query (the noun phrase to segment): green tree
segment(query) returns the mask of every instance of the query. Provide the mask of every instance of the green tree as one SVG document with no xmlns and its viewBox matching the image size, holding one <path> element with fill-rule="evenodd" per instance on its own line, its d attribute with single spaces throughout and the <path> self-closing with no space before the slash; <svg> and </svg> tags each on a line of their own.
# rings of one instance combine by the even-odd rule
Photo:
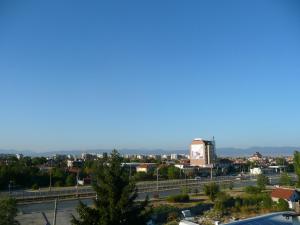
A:
<svg viewBox="0 0 300 225">
<path fill-rule="evenodd" d="M 235 201 L 233 197 L 224 192 L 219 192 L 215 201 L 214 210 L 216 210 L 222 213 L 223 214 L 227 212 L 227 210 L 235 205 Z"/>
<path fill-rule="evenodd" d="M 4 199 L 0 199 L 0 225 L 15 225 L 19 224 L 19 222 L 15 220 L 15 218 L 17 214 L 17 209 L 16 202 L 14 199 L 10 198 L 2 198 Z"/>
<path fill-rule="evenodd" d="M 268 186 L 269 182 L 269 178 L 266 176 L 262 174 L 261 174 L 257 176 L 257 187 L 261 189 L 261 190 L 265 190 L 267 184 Z"/>
<path fill-rule="evenodd" d="M 71 174 L 67 176 L 66 181 L 66 185 L 68 186 L 72 186 L 76 184 L 76 178 L 74 174 Z"/>
<path fill-rule="evenodd" d="M 289 210 L 289 206 L 288 202 L 281 198 L 278 200 L 277 207 L 279 211 L 288 211 Z"/>
<path fill-rule="evenodd" d="M 133 177 L 133 178 L 136 182 L 139 181 L 146 181 L 153 180 L 153 173 L 151 172 L 136 172 Z"/>
<path fill-rule="evenodd" d="M 97 198 L 94 202 L 94 207 L 89 207 L 81 202 L 80 203 L 77 209 L 79 216 L 79 220 L 72 216 L 71 224 L 75 225 L 129 225 L 133 224 L 140 225 L 145 224 L 149 218 L 150 212 L 149 208 L 147 208 L 148 200 L 146 199 L 142 202 L 136 202 L 137 194 L 137 189 L 133 180 L 129 178 L 129 174 L 127 169 L 121 165 L 122 159 L 117 151 L 115 149 L 111 154 L 110 160 L 106 163 L 100 163 L 95 176 L 96 179 L 93 186 L 97 194 Z"/>
<path fill-rule="evenodd" d="M 286 173 L 282 173 L 280 177 L 279 184 L 282 185 L 290 186 L 293 185 L 292 178 Z"/>
<path fill-rule="evenodd" d="M 32 164 L 35 165 L 41 165 L 46 163 L 47 161 L 48 160 L 44 157 L 35 157 L 33 158 L 32 159 Z"/>
<path fill-rule="evenodd" d="M 178 179 L 180 176 L 180 169 L 174 166 L 170 166 L 169 168 L 168 166 L 168 179 Z"/>
<path fill-rule="evenodd" d="M 53 176 L 52 174 L 52 176 L 56 187 L 57 186 L 63 186 L 66 180 L 67 173 L 66 175 L 66 173 L 63 169 L 59 168 L 55 168 L 52 171 Z"/>
<path fill-rule="evenodd" d="M 207 195 L 210 199 L 210 200 L 214 201 L 217 195 L 220 191 L 220 189 L 219 185 L 213 182 L 212 182 L 208 184 L 205 184 L 204 187 L 204 191 L 205 195 Z"/>
<path fill-rule="evenodd" d="M 168 166 L 163 165 L 163 166 L 160 167 L 158 173 L 159 173 L 159 177 L 165 179 L 169 178 L 168 177 Z"/>
<path fill-rule="evenodd" d="M 300 187 L 300 152 L 296 151 L 294 153 L 294 160 L 293 158 L 294 166 L 294 170 L 298 178 L 297 183 L 297 187 Z"/>
<path fill-rule="evenodd" d="M 262 198 L 262 207 L 265 209 L 271 209 L 273 205 L 273 202 L 271 196 L 268 194 L 264 194 Z"/>
<path fill-rule="evenodd" d="M 246 186 L 244 189 L 247 194 L 257 194 L 261 193 L 261 189 L 259 187 L 251 186 Z"/>
<path fill-rule="evenodd" d="M 287 164 L 287 162 L 285 158 L 281 157 L 277 158 L 276 158 L 275 162 L 276 160 L 276 165 L 281 166 L 286 166 Z"/>
</svg>

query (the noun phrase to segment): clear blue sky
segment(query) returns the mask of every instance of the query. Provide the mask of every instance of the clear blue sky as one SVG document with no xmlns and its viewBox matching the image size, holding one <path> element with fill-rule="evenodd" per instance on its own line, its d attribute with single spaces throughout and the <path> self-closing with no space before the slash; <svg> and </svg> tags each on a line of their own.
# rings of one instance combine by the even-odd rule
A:
<svg viewBox="0 0 300 225">
<path fill-rule="evenodd" d="M 215 135 L 218 147 L 279 146 L 300 146 L 300 2 L 287 0 L 211 1 L 182 1 L 176 0 L 138 1 L 77 1 L 73 0 L 29 1 L 1 0 L 0 5 L 0 148 L 46 150 L 106 148 L 147 148 L 180 149 L 187 148 L 191 140 L 196 137 L 210 138 Z"/>
</svg>

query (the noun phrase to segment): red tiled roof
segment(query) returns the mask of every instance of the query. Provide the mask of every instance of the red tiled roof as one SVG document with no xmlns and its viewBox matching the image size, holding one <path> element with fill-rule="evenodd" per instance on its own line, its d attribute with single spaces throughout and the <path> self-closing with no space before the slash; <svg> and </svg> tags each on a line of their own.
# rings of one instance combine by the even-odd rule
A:
<svg viewBox="0 0 300 225">
<path fill-rule="evenodd" d="M 293 194 L 295 190 L 294 189 L 282 188 L 277 188 L 273 190 L 271 194 L 271 197 L 277 198 L 288 199 L 286 200 L 290 199 L 290 198 Z"/>
</svg>

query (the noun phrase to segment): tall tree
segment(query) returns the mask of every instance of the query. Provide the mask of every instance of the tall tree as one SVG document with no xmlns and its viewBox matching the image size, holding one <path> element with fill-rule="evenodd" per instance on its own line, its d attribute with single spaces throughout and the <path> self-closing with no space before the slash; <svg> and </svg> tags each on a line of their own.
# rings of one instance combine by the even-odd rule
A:
<svg viewBox="0 0 300 225">
<path fill-rule="evenodd" d="M 300 187 L 300 152 L 296 151 L 294 153 L 294 160 L 293 158 L 294 164 L 294 169 L 296 174 L 298 178 L 297 183 L 297 187 Z"/>
<path fill-rule="evenodd" d="M 264 190 L 269 183 L 269 178 L 266 176 L 262 174 L 261 174 L 257 176 L 257 187 L 261 189 L 262 190 Z"/>
<path fill-rule="evenodd" d="M 293 185 L 292 178 L 287 174 L 289 173 L 282 173 L 279 180 L 279 184 L 282 185 L 290 186 Z"/>
<path fill-rule="evenodd" d="M 220 189 L 219 185 L 213 182 L 209 183 L 204 185 L 204 191 L 205 195 L 207 195 L 210 199 L 210 200 L 214 201 L 217 195 L 220 191 Z"/>
<path fill-rule="evenodd" d="M 180 169 L 174 166 L 170 166 L 169 168 L 168 166 L 168 179 L 178 179 L 180 176 Z"/>
<path fill-rule="evenodd" d="M 117 151 L 115 150 L 111 153 L 111 157 L 108 163 L 103 162 L 99 164 L 97 171 L 96 178 L 93 186 L 97 194 L 97 198 L 94 202 L 94 207 L 89 207 L 80 202 L 77 211 L 79 215 L 78 219 L 72 216 L 71 224 L 76 225 L 130 225 L 134 224 L 139 225 L 145 225 L 150 215 L 150 211 L 147 206 L 149 201 L 146 199 L 142 202 L 136 202 L 137 194 L 137 189 L 133 180 L 129 178 L 128 170 L 121 165 L 122 159 Z"/>
<path fill-rule="evenodd" d="M 19 223 L 19 222 L 15 220 L 17 213 L 16 201 L 14 199 L 10 198 L 2 198 L 4 199 L 0 199 L 0 225 L 18 225 Z"/>
</svg>

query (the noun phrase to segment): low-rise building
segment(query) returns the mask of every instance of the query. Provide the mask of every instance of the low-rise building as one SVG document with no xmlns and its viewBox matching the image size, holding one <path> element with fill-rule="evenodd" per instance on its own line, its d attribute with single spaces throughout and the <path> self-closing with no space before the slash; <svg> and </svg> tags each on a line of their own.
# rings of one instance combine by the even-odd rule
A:
<svg viewBox="0 0 300 225">
<path fill-rule="evenodd" d="M 295 189 L 290 188 L 286 188 L 278 187 L 280 188 L 275 188 L 271 193 L 271 197 L 273 201 L 277 202 L 279 199 L 283 199 L 287 201 L 290 209 L 294 209 L 295 205 L 295 203 L 299 201 L 300 200 L 300 196 L 298 191 Z"/>
<path fill-rule="evenodd" d="M 16 157 L 19 161 L 22 157 L 23 159 L 23 154 L 16 154 Z"/>
<path fill-rule="evenodd" d="M 156 166 L 156 164 L 154 163 L 146 163 L 142 164 L 136 167 L 136 172 L 143 172 L 148 173 L 149 171 L 150 170 L 155 168 Z"/>
<path fill-rule="evenodd" d="M 259 175 L 263 173 L 261 168 L 257 167 L 253 168 L 250 169 L 250 174 L 253 175 Z"/>
<path fill-rule="evenodd" d="M 163 159 L 164 159 L 168 160 L 171 159 L 170 155 L 164 154 L 160 157 Z"/>
</svg>

